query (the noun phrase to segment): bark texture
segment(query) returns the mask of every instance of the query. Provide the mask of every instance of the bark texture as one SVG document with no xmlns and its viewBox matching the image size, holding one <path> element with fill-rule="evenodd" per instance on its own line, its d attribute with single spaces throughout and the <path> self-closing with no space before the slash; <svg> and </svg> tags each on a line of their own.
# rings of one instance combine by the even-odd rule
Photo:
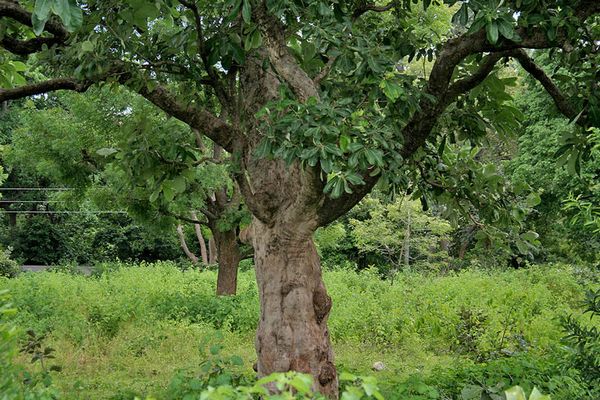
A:
<svg viewBox="0 0 600 400">
<path fill-rule="evenodd" d="M 237 287 L 237 276 L 238 268 L 241 257 L 239 246 L 237 242 L 237 237 L 235 229 L 221 232 L 217 229 L 212 229 L 213 233 L 219 262 L 218 261 L 217 295 L 235 295 Z"/>
<path fill-rule="evenodd" d="M 320 261 L 312 239 L 312 232 L 296 228 L 292 225 L 275 224 L 271 227 L 256 220 L 253 224 L 253 243 L 255 251 L 256 274 L 258 283 L 261 313 L 255 344 L 258 356 L 257 370 L 260 377 L 278 371 L 287 371 L 292 370 L 310 374 L 315 378 L 314 389 L 331 398 L 337 398 L 338 383 L 327 323 L 332 304 L 322 279 Z"/>
</svg>

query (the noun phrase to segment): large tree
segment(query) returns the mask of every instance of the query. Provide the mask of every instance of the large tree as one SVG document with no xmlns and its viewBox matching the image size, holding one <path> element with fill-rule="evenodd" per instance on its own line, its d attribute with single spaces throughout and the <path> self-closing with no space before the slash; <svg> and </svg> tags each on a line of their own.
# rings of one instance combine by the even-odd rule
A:
<svg viewBox="0 0 600 400">
<path fill-rule="evenodd" d="M 253 220 L 247 235 L 254 249 L 261 313 L 256 342 L 259 375 L 292 369 L 313 374 L 317 390 L 336 398 L 338 382 L 327 326 L 331 300 L 322 281 L 320 262 L 312 238 L 316 229 L 337 219 L 361 200 L 379 182 L 391 191 L 413 186 L 416 191 L 470 189 L 468 178 L 453 181 L 442 176 L 446 167 L 435 161 L 442 157 L 452 124 L 438 122 L 448 116 L 466 136 L 477 130 L 503 129 L 512 116 L 498 71 L 509 57 L 516 60 L 543 85 L 562 113 L 584 128 L 598 123 L 595 76 L 598 0 L 518 0 L 424 1 L 418 7 L 452 7 L 454 28 L 438 42 L 417 34 L 412 0 L 398 0 L 382 3 L 359 0 L 238 0 L 216 1 L 188 0 L 81 0 L 0 0 L 0 45 L 15 57 L 3 53 L 5 81 L 16 86 L 0 90 L 0 102 L 57 90 L 84 91 L 93 84 L 124 85 L 143 96 L 167 114 L 188 124 L 232 155 L 232 172 Z M 573 70 L 580 97 L 569 98 L 532 59 L 526 49 L 552 49 Z M 425 57 L 432 68 L 424 68 L 423 79 L 405 73 L 406 59 Z M 32 81 L 19 84 L 23 62 L 29 56 Z M 572 146 L 573 157 L 585 154 L 585 134 Z"/>
</svg>

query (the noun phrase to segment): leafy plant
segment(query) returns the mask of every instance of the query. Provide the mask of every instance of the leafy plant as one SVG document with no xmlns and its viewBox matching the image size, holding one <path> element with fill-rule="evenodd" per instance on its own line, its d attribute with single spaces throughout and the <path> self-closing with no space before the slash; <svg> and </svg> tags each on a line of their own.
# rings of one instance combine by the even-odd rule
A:
<svg viewBox="0 0 600 400">
<path fill-rule="evenodd" d="M 16 261 L 11 258 L 12 249 L 10 247 L 5 250 L 0 250 L 0 275 L 5 277 L 12 278 L 16 277 L 21 271 L 19 265 Z"/>
</svg>

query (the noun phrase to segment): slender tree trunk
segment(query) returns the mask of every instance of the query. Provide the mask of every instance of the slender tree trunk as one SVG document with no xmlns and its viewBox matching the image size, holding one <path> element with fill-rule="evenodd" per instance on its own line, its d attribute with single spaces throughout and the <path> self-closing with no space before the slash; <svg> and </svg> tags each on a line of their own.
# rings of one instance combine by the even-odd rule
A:
<svg viewBox="0 0 600 400">
<path fill-rule="evenodd" d="M 215 264 L 218 262 L 218 258 L 217 249 L 216 243 L 213 235 L 209 240 L 208 245 L 209 243 L 209 264 Z"/>
<path fill-rule="evenodd" d="M 338 398 L 338 381 L 328 329 L 327 322 L 332 303 L 322 280 L 320 260 L 312 239 L 312 231 L 304 232 L 298 226 L 282 224 L 266 225 L 255 219 L 253 223 L 252 238 L 255 254 L 255 263 L 261 309 L 259 324 L 255 343 L 258 356 L 257 370 L 260 376 L 292 370 L 310 374 L 315 378 L 314 389 L 331 398 Z"/>
<path fill-rule="evenodd" d="M 202 262 L 205 264 L 208 264 L 208 257 L 206 245 L 205 241 L 203 237 L 201 228 L 200 224 L 194 224 L 195 233 L 197 237 L 199 243 Z M 192 219 L 196 220 L 197 222 L 198 218 L 196 212 L 191 212 Z"/>
<path fill-rule="evenodd" d="M 405 230 L 404 249 L 404 263 L 407 271 L 410 267 L 410 246 L 411 224 L 411 215 L 410 204 L 408 210 L 408 211 L 406 231 Z"/>
<path fill-rule="evenodd" d="M 187 257 L 195 264 L 197 264 L 198 260 L 197 256 L 192 253 L 187 245 L 182 225 L 178 225 L 176 229 L 180 242 L 182 248 Z"/>
<path fill-rule="evenodd" d="M 213 229 L 213 236 L 214 236 L 219 260 L 218 264 L 217 291 L 217 295 L 235 295 L 237 288 L 237 276 L 239 264 L 241 257 L 235 229 L 229 230 L 225 232 L 221 232 L 217 229 Z"/>
</svg>

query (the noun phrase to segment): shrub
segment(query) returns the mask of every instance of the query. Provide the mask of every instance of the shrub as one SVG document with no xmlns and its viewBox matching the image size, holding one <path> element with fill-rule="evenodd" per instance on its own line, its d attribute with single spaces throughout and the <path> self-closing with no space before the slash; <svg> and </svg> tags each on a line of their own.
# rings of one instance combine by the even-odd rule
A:
<svg viewBox="0 0 600 400">
<path fill-rule="evenodd" d="M 12 278 L 16 277 L 21 271 L 18 263 L 11 258 L 11 249 L 10 247 L 6 250 L 0 250 L 0 275 L 5 277 Z"/>
</svg>

